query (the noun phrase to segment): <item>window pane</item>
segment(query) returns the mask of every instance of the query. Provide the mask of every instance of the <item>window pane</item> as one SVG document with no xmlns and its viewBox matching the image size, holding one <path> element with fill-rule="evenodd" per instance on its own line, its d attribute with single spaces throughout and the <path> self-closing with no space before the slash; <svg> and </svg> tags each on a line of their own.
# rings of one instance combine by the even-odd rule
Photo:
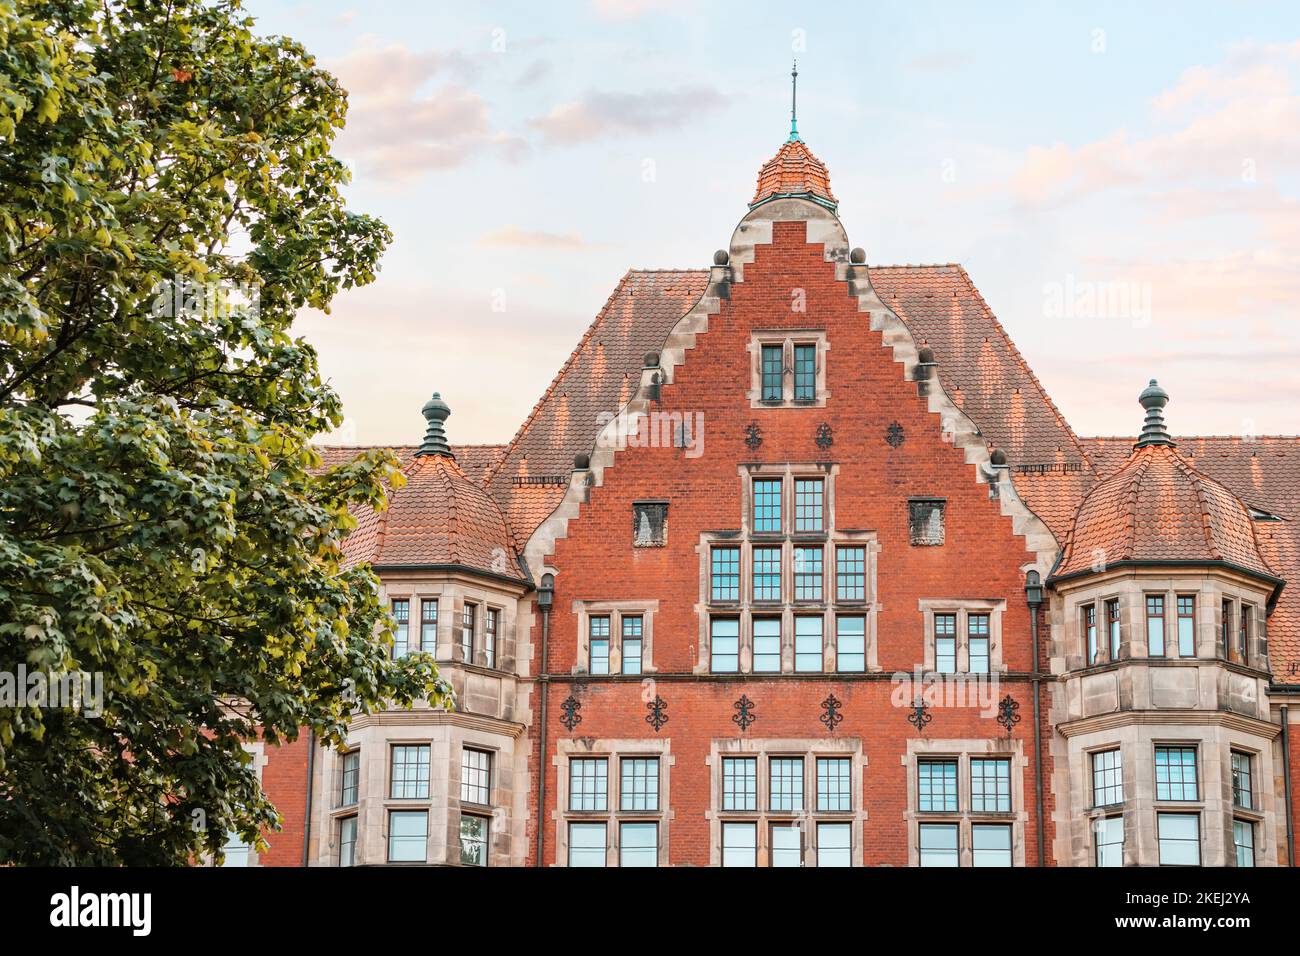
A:
<svg viewBox="0 0 1300 956">
<path fill-rule="evenodd" d="M 356 750 L 343 755 L 341 761 L 342 772 L 341 781 L 340 806 L 351 806 L 358 803 L 360 753 Z"/>
<path fill-rule="evenodd" d="M 350 867 L 356 864 L 356 850 L 357 818 L 353 816 L 342 819 L 339 826 L 339 834 L 340 856 L 339 865 L 343 867 Z"/>
<path fill-rule="evenodd" d="M 651 822 L 636 822 L 634 823 L 621 823 L 619 827 L 619 866 L 624 867 L 656 867 L 658 862 L 658 824 Z"/>
<path fill-rule="evenodd" d="M 940 673 L 956 673 L 956 615 L 949 613 L 934 614 L 935 646 L 935 670 Z"/>
<path fill-rule="evenodd" d="M 712 555 L 711 582 L 711 600 L 716 601 L 739 601 L 740 576 L 739 549 L 734 547 L 713 548 Z"/>
<path fill-rule="evenodd" d="M 462 751 L 461 782 L 461 801 L 488 806 L 491 802 L 490 781 L 491 754 L 465 747 Z"/>
<path fill-rule="evenodd" d="M 781 672 L 781 623 L 779 618 L 754 618 L 753 623 L 754 651 L 753 668 L 754 672 Z"/>
<path fill-rule="evenodd" d="M 428 745 L 399 745 L 392 748 L 391 786 L 390 795 L 392 799 L 427 799 L 429 794 L 429 755 L 430 749 Z"/>
<path fill-rule="evenodd" d="M 1109 634 L 1109 654 L 1111 660 L 1118 660 L 1120 656 L 1121 636 L 1120 604 L 1118 600 L 1107 601 L 1107 614 Z"/>
<path fill-rule="evenodd" d="M 865 601 L 865 549 L 861 547 L 841 547 L 836 550 L 837 560 L 836 577 L 837 601 Z"/>
<path fill-rule="evenodd" d="M 972 789 L 971 798 L 973 812 L 1011 812 L 1011 783 L 1009 759 L 997 758 L 972 758 L 970 762 L 971 766 Z"/>
<path fill-rule="evenodd" d="M 1085 639 L 1085 663 L 1090 666 L 1096 664 L 1101 660 L 1096 615 L 1096 607 L 1092 603 L 1081 607 L 1081 625 Z"/>
<path fill-rule="evenodd" d="M 408 599 L 394 599 L 391 603 L 392 614 L 396 622 L 392 655 L 394 659 L 405 658 L 409 652 L 409 607 L 410 603 Z"/>
<path fill-rule="evenodd" d="M 920 824 L 919 829 L 919 845 L 920 867 L 955 867 L 959 865 L 958 842 L 958 826 L 954 824 Z"/>
<path fill-rule="evenodd" d="M 637 614 L 622 617 L 621 665 L 623 674 L 640 674 L 642 670 L 642 636 L 643 618 Z"/>
<path fill-rule="evenodd" d="M 865 618 L 860 616 L 840 616 L 836 618 L 837 636 L 837 652 L 836 661 L 837 670 L 841 672 L 865 672 Z"/>
<path fill-rule="evenodd" d="M 795 617 L 795 671 L 800 672 L 820 672 L 823 666 L 822 617 Z"/>
<path fill-rule="evenodd" d="M 799 344 L 794 347 L 795 364 L 794 369 L 794 400 L 799 401 L 813 401 L 816 397 L 816 344 Z"/>
<path fill-rule="evenodd" d="M 490 609 L 486 612 L 485 619 L 484 652 L 484 667 L 495 667 L 495 655 L 500 617 L 500 611 L 496 609 Z"/>
<path fill-rule="evenodd" d="M 1196 757 L 1196 747 L 1155 747 L 1155 769 L 1157 800 L 1198 800 Z"/>
<path fill-rule="evenodd" d="M 427 830 L 427 811 L 392 811 L 389 815 L 389 847 L 388 858 L 390 862 L 424 862 L 426 858 Z"/>
<path fill-rule="evenodd" d="M 723 618 L 711 620 L 711 671 L 716 672 L 738 672 L 739 654 L 739 621 L 734 618 Z"/>
<path fill-rule="evenodd" d="M 610 622 L 608 616 L 594 616 L 589 619 L 589 669 L 591 674 L 609 674 L 609 648 Z"/>
<path fill-rule="evenodd" d="M 723 757 L 723 809 L 730 811 L 751 811 L 757 809 L 756 788 L 757 759 L 752 757 L 737 758 Z"/>
<path fill-rule="evenodd" d="M 1148 595 L 1146 599 L 1148 655 L 1153 657 L 1164 656 L 1164 596 Z"/>
<path fill-rule="evenodd" d="M 769 784 L 770 810 L 780 812 L 802 811 L 803 807 L 803 795 L 804 791 L 803 772 L 804 762 L 802 758 L 771 758 L 769 762 Z"/>
<path fill-rule="evenodd" d="M 794 600 L 807 601 L 822 601 L 823 579 L 822 547 L 796 547 L 794 551 Z"/>
<path fill-rule="evenodd" d="M 1122 775 L 1121 750 L 1113 749 L 1092 754 L 1093 806 L 1110 806 L 1124 802 Z"/>
<path fill-rule="evenodd" d="M 579 811 L 603 811 L 607 809 L 608 763 L 607 758 L 575 758 L 570 760 L 570 810 Z"/>
<path fill-rule="evenodd" d="M 606 824 L 602 822 L 597 823 L 583 822 L 570 822 L 569 829 L 568 867 L 604 867 L 606 863 Z"/>
<path fill-rule="evenodd" d="M 817 867 L 852 867 L 852 851 L 851 826 L 846 823 L 817 823 Z"/>
<path fill-rule="evenodd" d="M 852 809 L 851 772 L 851 758 L 817 758 L 817 811 L 822 812 L 848 811 Z"/>
<path fill-rule="evenodd" d="M 1012 867 L 1011 827 L 1007 825 L 987 825 L 977 824 L 972 826 L 972 866 L 977 867 Z"/>
<path fill-rule="evenodd" d="M 777 547 L 754 547 L 753 552 L 753 600 L 758 601 L 781 601 L 781 549 Z"/>
<path fill-rule="evenodd" d="M 1233 801 L 1236 806 L 1247 809 L 1253 809 L 1253 795 L 1251 757 L 1247 754 L 1233 751 L 1231 755 L 1231 763 L 1233 787 Z"/>
<path fill-rule="evenodd" d="M 781 401 L 783 397 L 782 385 L 783 381 L 783 345 L 763 345 L 761 351 L 762 378 L 761 401 Z"/>
<path fill-rule="evenodd" d="M 780 479 L 756 479 L 753 484 L 754 502 L 754 532 L 778 532 L 782 531 L 781 514 L 781 487 L 782 483 Z"/>
<path fill-rule="evenodd" d="M 421 650 L 433 655 L 436 651 L 438 608 L 438 599 L 426 599 L 421 602 Z"/>
<path fill-rule="evenodd" d="M 757 859 L 756 834 L 756 823 L 722 823 L 723 848 L 722 863 L 723 867 L 755 867 Z"/>
<path fill-rule="evenodd" d="M 1199 830 L 1199 817 L 1189 814 L 1180 814 L 1158 813 L 1157 818 L 1159 853 L 1159 861 L 1161 865 L 1176 866 L 1200 866 Z"/>
<path fill-rule="evenodd" d="M 802 866 L 801 832 L 799 826 L 789 825 L 773 825 L 770 830 L 771 836 L 771 867 L 798 867 Z"/>
<path fill-rule="evenodd" d="M 462 815 L 460 823 L 460 861 L 463 865 L 478 866 L 487 866 L 488 833 L 489 823 L 487 818 L 469 815 Z"/>
<path fill-rule="evenodd" d="M 1235 862 L 1238 867 L 1255 867 L 1254 839 L 1254 826 L 1252 822 L 1236 820 L 1233 825 L 1235 852 Z"/>
<path fill-rule="evenodd" d="M 795 482 L 795 530 L 801 532 L 815 532 L 823 530 L 824 524 L 823 506 L 824 502 L 824 483 L 822 478 L 797 478 Z"/>
<path fill-rule="evenodd" d="M 1094 828 L 1096 852 L 1095 865 L 1099 867 L 1123 867 L 1124 821 L 1122 816 L 1103 818 L 1094 823 Z"/>
<path fill-rule="evenodd" d="M 464 661 L 473 663 L 473 650 L 474 636 L 476 628 L 476 605 L 467 603 L 463 606 L 461 624 L 461 635 L 462 657 Z"/>
<path fill-rule="evenodd" d="M 657 811 L 659 807 L 659 758 L 622 758 L 621 766 L 620 809 L 627 811 Z"/>
<path fill-rule="evenodd" d="M 923 812 L 955 812 L 958 808 L 957 785 L 957 768 L 958 764 L 956 760 L 920 760 L 918 764 L 918 786 L 919 810 Z"/>
<path fill-rule="evenodd" d="M 1196 657 L 1195 640 L 1195 598 L 1191 596 L 1179 596 L 1177 600 L 1178 616 L 1178 652 L 1180 657 Z"/>
<path fill-rule="evenodd" d="M 975 674 L 989 674 L 989 665 L 990 614 L 972 613 L 967 616 L 968 632 L 969 672 Z"/>
</svg>

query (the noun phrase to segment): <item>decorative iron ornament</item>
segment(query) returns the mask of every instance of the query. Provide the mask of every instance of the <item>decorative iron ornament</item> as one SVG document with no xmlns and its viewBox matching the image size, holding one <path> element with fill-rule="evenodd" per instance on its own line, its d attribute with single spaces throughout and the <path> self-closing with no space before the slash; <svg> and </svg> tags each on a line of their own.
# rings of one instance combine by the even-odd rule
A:
<svg viewBox="0 0 1300 956">
<path fill-rule="evenodd" d="M 732 716 L 732 720 L 739 726 L 742 733 L 755 722 L 757 716 L 753 713 L 754 703 L 743 693 L 741 697 L 733 706 L 737 713 Z"/>
<path fill-rule="evenodd" d="M 668 722 L 669 718 L 666 712 L 667 704 L 661 696 L 656 695 L 655 699 L 647 704 L 647 708 L 650 712 L 645 719 L 648 724 L 657 732 Z"/>
<path fill-rule="evenodd" d="M 760 426 L 756 423 L 750 423 L 746 428 L 746 433 L 745 444 L 752 450 L 757 450 L 762 444 L 763 440 Z"/>
<path fill-rule="evenodd" d="M 827 423 L 823 422 L 817 426 L 815 441 L 817 446 L 822 449 L 829 449 L 833 444 L 833 436 L 831 426 Z"/>
<path fill-rule="evenodd" d="M 1018 712 L 1019 704 L 1009 693 L 999 702 L 998 709 L 997 722 L 1005 728 L 1007 737 L 1011 737 L 1013 729 L 1022 719 Z"/>
<path fill-rule="evenodd" d="M 833 733 L 838 725 L 844 718 L 839 712 L 844 705 L 831 693 L 821 704 L 823 711 L 820 720 L 826 727 L 829 732 Z"/>
<path fill-rule="evenodd" d="M 581 708 L 581 703 L 571 695 L 565 699 L 561 705 L 562 714 L 560 721 L 570 733 L 583 720 L 578 712 Z"/>
<path fill-rule="evenodd" d="M 885 438 L 886 443 L 895 449 L 899 448 L 906 439 L 905 430 L 901 424 L 895 421 L 888 426 Z"/>
<path fill-rule="evenodd" d="M 913 711 L 907 718 L 908 722 L 914 725 L 919 732 L 924 733 L 925 727 L 933 720 L 933 715 L 929 713 L 928 709 L 922 697 L 918 695 L 915 699 L 913 707 Z"/>
</svg>

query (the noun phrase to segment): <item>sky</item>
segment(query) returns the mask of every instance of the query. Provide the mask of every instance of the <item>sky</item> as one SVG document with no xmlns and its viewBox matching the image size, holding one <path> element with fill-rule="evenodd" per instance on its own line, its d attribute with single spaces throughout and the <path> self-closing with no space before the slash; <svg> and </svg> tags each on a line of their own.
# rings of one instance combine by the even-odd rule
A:
<svg viewBox="0 0 1300 956">
<path fill-rule="evenodd" d="M 799 58 L 799 133 L 829 170 L 850 244 L 866 249 L 868 264 L 961 262 L 1076 433 L 1132 436 L 1142 425 L 1136 395 L 1153 376 L 1173 395 L 1166 417 L 1175 434 L 1297 434 L 1300 384 L 1300 8 L 1290 2 L 1154 3 L 748 3 L 606 0 L 536 3 L 245 0 L 261 34 L 286 34 L 302 42 L 350 90 L 349 122 L 334 149 L 354 170 L 348 205 L 384 219 L 396 234 L 376 283 L 338 296 L 329 315 L 304 311 L 294 327 L 318 348 L 323 372 L 343 397 L 348 420 L 330 439 L 345 443 L 416 443 L 424 430 L 419 408 L 435 389 L 451 404 L 448 432 L 454 443 L 508 442 L 628 268 L 705 268 L 747 210 L 758 170 L 789 133 L 790 59 Z"/>
</svg>

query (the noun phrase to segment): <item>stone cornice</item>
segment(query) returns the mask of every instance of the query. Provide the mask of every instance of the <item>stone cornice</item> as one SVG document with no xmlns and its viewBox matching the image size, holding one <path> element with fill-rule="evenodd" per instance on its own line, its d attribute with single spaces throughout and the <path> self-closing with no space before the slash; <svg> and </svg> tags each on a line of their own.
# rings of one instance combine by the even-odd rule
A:
<svg viewBox="0 0 1300 956">
<path fill-rule="evenodd" d="M 390 710 L 355 716 L 350 723 L 350 729 L 355 730 L 378 726 L 458 726 L 507 736 L 517 739 L 526 731 L 526 724 L 482 715 L 441 710 L 413 710 Z"/>
<path fill-rule="evenodd" d="M 1122 711 L 1082 718 L 1057 724 L 1056 729 L 1063 737 L 1069 737 L 1137 725 L 1220 726 L 1272 739 L 1280 733 L 1281 727 L 1267 721 L 1228 711 L 1203 711 L 1179 709 L 1163 711 Z"/>
</svg>

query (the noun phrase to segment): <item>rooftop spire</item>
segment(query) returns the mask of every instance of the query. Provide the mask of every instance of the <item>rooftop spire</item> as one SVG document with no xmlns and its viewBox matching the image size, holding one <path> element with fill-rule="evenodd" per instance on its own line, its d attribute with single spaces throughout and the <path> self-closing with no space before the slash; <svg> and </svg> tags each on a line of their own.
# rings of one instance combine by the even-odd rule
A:
<svg viewBox="0 0 1300 956">
<path fill-rule="evenodd" d="M 803 142 L 798 132 L 797 127 L 797 60 L 793 60 L 791 76 L 792 78 L 792 93 L 791 126 L 788 142 Z"/>
<path fill-rule="evenodd" d="M 1151 379 L 1149 385 L 1139 396 L 1139 402 L 1147 412 L 1142 431 L 1134 448 L 1158 445 L 1174 447 L 1175 443 L 1167 431 L 1164 420 L 1163 410 L 1170 397 L 1167 391 L 1158 385 L 1156 379 Z"/>
<path fill-rule="evenodd" d="M 447 403 L 442 400 L 439 393 L 435 392 L 421 409 L 427 423 L 425 437 L 415 456 L 440 456 L 454 458 L 445 434 L 444 423 L 451 413 Z"/>
</svg>

